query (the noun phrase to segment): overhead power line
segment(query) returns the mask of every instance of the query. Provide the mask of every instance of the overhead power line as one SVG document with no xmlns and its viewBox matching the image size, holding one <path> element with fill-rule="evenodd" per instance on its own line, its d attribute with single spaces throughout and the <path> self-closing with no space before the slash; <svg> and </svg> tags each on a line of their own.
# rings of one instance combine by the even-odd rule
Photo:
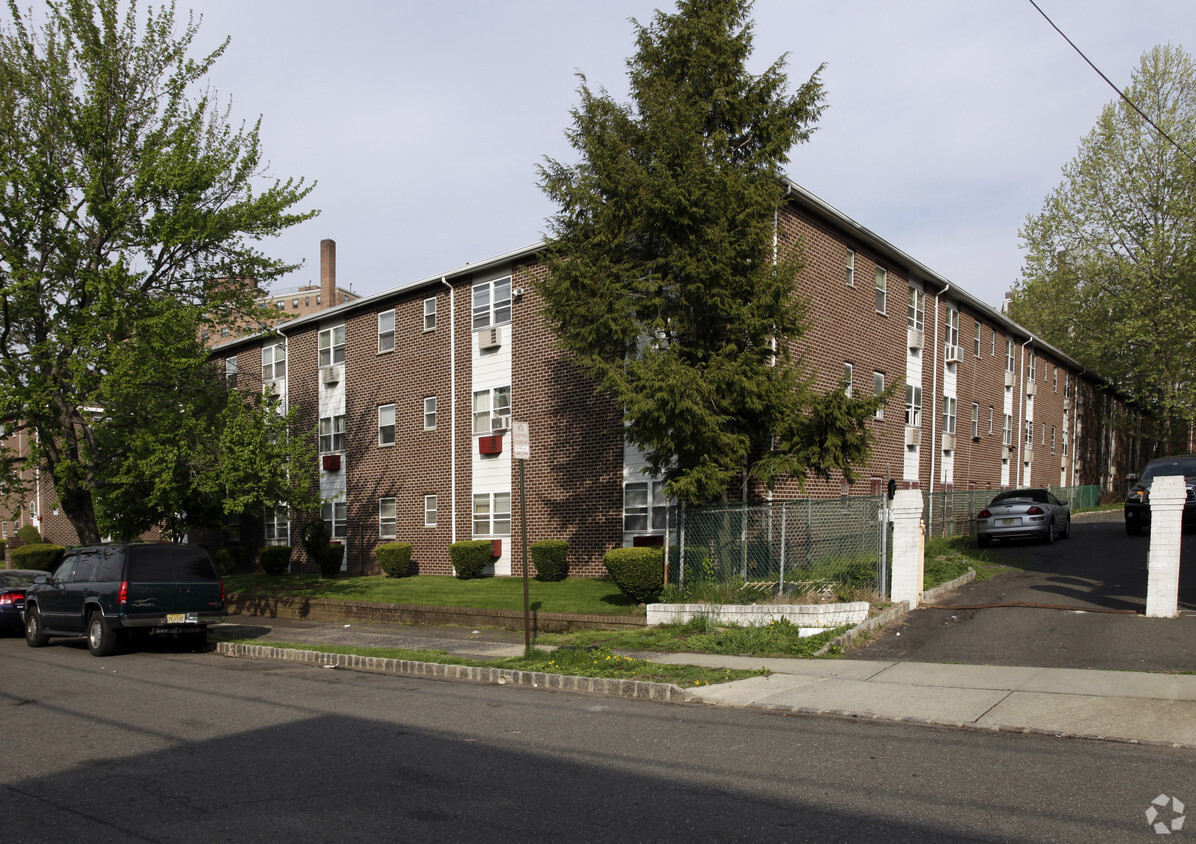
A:
<svg viewBox="0 0 1196 844">
<path fill-rule="evenodd" d="M 1092 62 L 1084 53 L 1053 21 L 1039 6 L 1035 0 L 1029 0 L 1030 3 L 1042 16 L 1067 42 L 1102 79 L 1137 113 L 1164 138 L 1170 143 L 1183 155 L 1196 165 L 1196 159 L 1147 115 Z"/>
</svg>

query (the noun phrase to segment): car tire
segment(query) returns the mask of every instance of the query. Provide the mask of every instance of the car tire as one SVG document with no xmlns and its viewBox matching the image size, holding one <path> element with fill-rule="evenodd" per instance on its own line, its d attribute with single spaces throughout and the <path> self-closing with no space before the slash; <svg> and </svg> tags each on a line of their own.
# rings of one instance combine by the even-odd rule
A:
<svg viewBox="0 0 1196 844">
<path fill-rule="evenodd" d="M 992 540 L 992 536 L 982 535 L 977 535 L 977 545 L 982 548 L 989 546 Z"/>
<path fill-rule="evenodd" d="M 1060 537 L 1066 539 L 1070 537 L 1070 516 L 1068 516 L 1064 524 L 1063 530 Z"/>
<path fill-rule="evenodd" d="M 28 646 L 36 648 L 45 646 L 48 642 L 48 638 L 38 610 L 35 607 L 27 611 L 25 621 L 25 638 Z"/>
<path fill-rule="evenodd" d="M 190 633 L 184 634 L 184 640 L 187 644 L 192 652 L 199 653 L 204 653 L 207 649 L 207 632 L 204 628 L 203 630 L 195 631 Z"/>
<path fill-rule="evenodd" d="M 1053 544 L 1056 539 L 1054 518 L 1052 518 L 1047 527 L 1047 531 L 1043 541 L 1047 544 Z"/>
<path fill-rule="evenodd" d="M 1132 536 L 1137 536 L 1141 534 L 1141 527 L 1140 523 L 1127 521 L 1125 525 L 1127 535 Z"/>
<path fill-rule="evenodd" d="M 101 611 L 93 611 L 88 619 L 87 628 L 87 640 L 88 648 L 93 656 L 102 657 L 111 654 L 115 649 L 117 642 L 117 633 L 108 625 Z"/>
</svg>

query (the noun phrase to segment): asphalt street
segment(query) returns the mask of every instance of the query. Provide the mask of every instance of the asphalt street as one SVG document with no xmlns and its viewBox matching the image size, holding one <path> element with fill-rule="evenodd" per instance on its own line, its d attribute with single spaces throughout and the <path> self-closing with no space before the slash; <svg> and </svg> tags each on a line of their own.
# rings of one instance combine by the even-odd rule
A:
<svg viewBox="0 0 1196 844">
<path fill-rule="evenodd" d="M 1149 536 L 1126 536 L 1121 512 L 1107 511 L 1074 517 L 1071 538 L 1048 545 L 1031 542 L 999 543 L 990 547 L 993 558 L 1015 569 L 1001 577 L 969 583 L 938 602 L 953 609 L 919 608 L 851 650 L 850 656 L 858 659 L 1139 671 L 1196 672 L 1196 534 L 1183 534 L 1179 619 L 1153 619 L 1144 617 Z M 1009 607 L 966 609 L 962 607 L 1018 602 L 1054 605 L 1059 609 Z M 1109 614 L 1101 610 L 1131 611 L 1126 614 Z"/>
<path fill-rule="evenodd" d="M 1155 841 L 1145 813 L 1162 793 L 1196 806 L 1192 750 L 810 717 L 714 706 L 664 704 L 510 687 L 416 679 L 267 661 L 228 659 L 209 653 L 134 652 L 95 660 L 81 642 L 63 640 L 38 651 L 11 637 L 0 641 L 0 705 L 5 764 L 0 765 L 0 813 L 10 842 L 281 841 L 937 841 Z M 1174 803 L 1161 816 L 1174 821 Z"/>
</svg>

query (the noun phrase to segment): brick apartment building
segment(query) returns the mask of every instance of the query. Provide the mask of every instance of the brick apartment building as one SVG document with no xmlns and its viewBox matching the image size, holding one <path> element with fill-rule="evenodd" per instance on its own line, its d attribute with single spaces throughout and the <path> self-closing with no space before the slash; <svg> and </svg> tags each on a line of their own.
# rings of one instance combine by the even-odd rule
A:
<svg viewBox="0 0 1196 844">
<path fill-rule="evenodd" d="M 571 365 L 543 317 L 536 284 L 545 272 L 534 246 L 287 320 L 277 326 L 278 335 L 230 338 L 212 350 L 217 365 L 236 375 L 239 389 L 274 392 L 316 431 L 320 459 L 312 474 L 327 502 L 322 516 L 346 547 L 345 569 L 354 573 L 375 571 L 374 548 L 385 541 L 410 541 L 420 573 L 451 573 L 448 546 L 467 538 L 499 539 L 502 548 L 492 570 L 498 575 L 519 574 L 518 481 L 509 441 L 511 419 L 529 423 L 531 456 L 527 464 L 528 539 L 568 539 L 572 574 L 603 575 L 602 555 L 611 548 L 662 535 L 665 504 L 659 479 L 644 476 L 642 457 L 623 442 L 619 410 Z M 854 482 L 788 481 L 772 492 L 750 486 L 748 501 L 814 496 L 879 494 L 888 481 L 933 492 L 1018 486 L 1097 484 L 1111 493 L 1148 452 L 1131 421 L 1135 412 L 1099 377 L 793 182 L 778 220 L 779 249 L 801 249 L 805 262 L 798 288 L 808 304 L 808 329 L 793 348 L 820 390 L 835 389 L 845 376 L 854 392 L 900 385 L 872 422 L 876 446 Z M 298 530 L 310 515 L 281 510 L 246 514 L 219 538 L 249 547 L 298 541 Z M 322 266 L 334 268 L 334 244 L 322 242 Z"/>
</svg>

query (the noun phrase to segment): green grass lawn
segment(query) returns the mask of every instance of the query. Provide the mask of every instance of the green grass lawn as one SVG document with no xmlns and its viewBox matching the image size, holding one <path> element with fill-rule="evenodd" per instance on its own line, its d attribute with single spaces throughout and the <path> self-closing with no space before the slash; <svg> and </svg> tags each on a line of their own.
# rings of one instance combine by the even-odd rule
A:
<svg viewBox="0 0 1196 844">
<path fill-rule="evenodd" d="M 484 578 L 463 580 L 450 576 L 424 575 L 400 578 L 377 576 L 348 577 L 324 580 L 313 574 L 278 575 L 249 574 L 226 576 L 224 581 L 227 591 L 234 594 L 305 597 L 396 604 L 482 608 L 523 611 L 523 584 L 520 578 Z M 645 614 L 644 608 L 622 594 L 612 581 L 587 578 L 570 578 L 559 582 L 529 581 L 531 611 L 540 612 L 607 615 L 622 614 Z"/>
</svg>

